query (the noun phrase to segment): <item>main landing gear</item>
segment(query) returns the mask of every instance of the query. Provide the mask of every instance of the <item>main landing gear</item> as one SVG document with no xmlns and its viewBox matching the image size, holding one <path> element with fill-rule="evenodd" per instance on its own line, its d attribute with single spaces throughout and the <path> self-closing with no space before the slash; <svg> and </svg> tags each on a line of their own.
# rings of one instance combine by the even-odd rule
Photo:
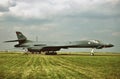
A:
<svg viewBox="0 0 120 79">
<path fill-rule="evenodd" d="M 57 55 L 57 52 L 53 51 L 47 51 L 46 50 L 45 55 Z"/>
<path fill-rule="evenodd" d="M 94 56 L 94 48 L 92 48 L 90 55 L 93 56 Z"/>
</svg>

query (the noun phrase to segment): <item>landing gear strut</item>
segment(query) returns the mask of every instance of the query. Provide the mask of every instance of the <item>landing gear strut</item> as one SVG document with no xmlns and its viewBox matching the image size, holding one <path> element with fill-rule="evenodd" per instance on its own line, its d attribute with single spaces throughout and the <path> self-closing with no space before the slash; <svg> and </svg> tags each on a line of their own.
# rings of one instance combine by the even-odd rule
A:
<svg viewBox="0 0 120 79">
<path fill-rule="evenodd" d="M 25 48 L 23 48 L 24 55 L 28 55 L 29 53 L 27 49 Z"/>
<path fill-rule="evenodd" d="M 93 56 L 94 56 L 94 48 L 92 48 L 90 55 Z"/>
</svg>

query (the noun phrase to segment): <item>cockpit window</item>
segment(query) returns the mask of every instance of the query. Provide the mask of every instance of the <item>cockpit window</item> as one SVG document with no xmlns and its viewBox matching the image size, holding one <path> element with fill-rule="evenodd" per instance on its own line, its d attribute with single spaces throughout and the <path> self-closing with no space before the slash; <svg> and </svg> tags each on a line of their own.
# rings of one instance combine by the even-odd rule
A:
<svg viewBox="0 0 120 79">
<path fill-rule="evenodd" d="M 91 42 L 96 43 L 100 43 L 100 41 L 98 40 L 90 40 Z"/>
<path fill-rule="evenodd" d="M 88 44 L 91 44 L 91 42 L 88 42 Z"/>
</svg>

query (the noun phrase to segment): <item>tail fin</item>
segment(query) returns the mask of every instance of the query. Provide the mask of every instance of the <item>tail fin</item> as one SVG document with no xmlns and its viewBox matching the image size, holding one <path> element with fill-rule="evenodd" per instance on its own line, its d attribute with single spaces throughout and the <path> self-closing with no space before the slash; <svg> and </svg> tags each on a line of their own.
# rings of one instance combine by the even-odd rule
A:
<svg viewBox="0 0 120 79">
<path fill-rule="evenodd" d="M 18 40 L 27 40 L 27 39 L 22 33 L 17 31 L 16 33 Z"/>
<path fill-rule="evenodd" d="M 22 44 L 28 42 L 30 40 L 27 40 L 27 39 L 22 33 L 17 31 L 16 33 L 18 40 L 14 40 L 6 41 L 4 42 L 19 42 L 19 44 Z"/>
<path fill-rule="evenodd" d="M 27 38 L 20 32 L 16 31 L 16 33 L 18 40 L 19 44 L 21 44 L 27 42 Z"/>
</svg>

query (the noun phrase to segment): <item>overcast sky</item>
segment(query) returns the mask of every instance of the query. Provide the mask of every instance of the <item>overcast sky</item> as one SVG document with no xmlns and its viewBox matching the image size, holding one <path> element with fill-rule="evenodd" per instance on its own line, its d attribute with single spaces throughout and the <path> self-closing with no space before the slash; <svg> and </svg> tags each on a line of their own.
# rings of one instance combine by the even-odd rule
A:
<svg viewBox="0 0 120 79">
<path fill-rule="evenodd" d="M 15 31 L 20 31 L 24 33 L 29 39 L 34 40 L 36 39 L 36 35 L 38 37 L 40 41 L 75 41 L 84 40 L 95 39 L 100 40 L 107 43 L 111 43 L 115 45 L 115 47 L 109 49 L 105 49 L 101 51 L 112 51 L 119 52 L 120 50 L 120 0 L 0 0 L 0 43 L 1 41 L 0 49 L 1 49 L 13 48 L 14 43 L 6 44 L 1 43 L 6 40 L 17 39 L 15 33 Z M 84 49 L 83 51 L 89 51 L 85 49 Z M 80 48 L 79 51 L 81 50 Z"/>
</svg>

